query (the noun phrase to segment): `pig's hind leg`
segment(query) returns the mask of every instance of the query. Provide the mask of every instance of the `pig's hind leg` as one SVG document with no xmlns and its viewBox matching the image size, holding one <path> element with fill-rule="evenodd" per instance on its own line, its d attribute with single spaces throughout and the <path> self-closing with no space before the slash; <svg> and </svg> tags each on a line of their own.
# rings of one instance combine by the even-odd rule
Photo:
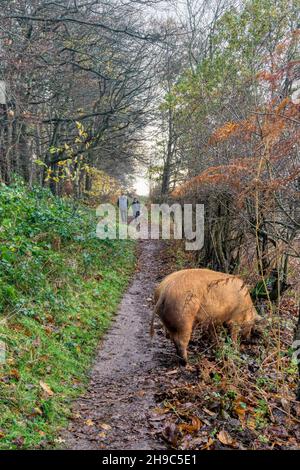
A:
<svg viewBox="0 0 300 470">
<path fill-rule="evenodd" d="M 187 351 L 188 345 L 189 344 L 192 333 L 193 327 L 193 322 L 191 318 L 190 321 L 185 321 L 181 326 L 172 336 L 173 341 L 175 345 L 176 351 L 180 359 L 180 362 L 184 365 L 186 365 L 188 361 Z"/>
<path fill-rule="evenodd" d="M 191 295 L 185 303 L 181 316 L 180 320 L 177 324 L 177 331 L 173 334 L 172 338 L 174 342 L 176 349 L 178 355 L 182 364 L 186 365 L 188 361 L 187 350 L 191 337 L 194 326 L 196 321 L 197 315 L 199 308 L 199 300 L 195 295 Z"/>
<path fill-rule="evenodd" d="M 185 306 L 179 305 L 180 306 L 166 305 L 162 313 L 161 318 L 164 325 L 169 333 L 169 336 L 174 343 L 178 357 L 183 365 L 187 365 L 187 348 L 190 340 L 197 311 L 199 307 L 194 301 L 185 302 Z"/>
</svg>

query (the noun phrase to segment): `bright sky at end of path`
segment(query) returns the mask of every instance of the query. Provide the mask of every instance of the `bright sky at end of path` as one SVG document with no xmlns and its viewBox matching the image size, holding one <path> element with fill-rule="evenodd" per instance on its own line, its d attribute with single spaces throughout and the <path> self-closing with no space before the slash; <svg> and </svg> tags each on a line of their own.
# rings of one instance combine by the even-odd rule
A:
<svg viewBox="0 0 300 470">
<path fill-rule="evenodd" d="M 148 196 L 149 194 L 149 183 L 147 179 L 143 177 L 136 177 L 134 186 L 136 193 L 140 196 Z"/>
</svg>

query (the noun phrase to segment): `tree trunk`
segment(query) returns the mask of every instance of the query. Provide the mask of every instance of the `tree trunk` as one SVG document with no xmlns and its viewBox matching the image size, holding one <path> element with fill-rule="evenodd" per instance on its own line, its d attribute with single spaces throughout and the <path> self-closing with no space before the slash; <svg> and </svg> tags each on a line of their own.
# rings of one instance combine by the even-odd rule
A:
<svg viewBox="0 0 300 470">
<path fill-rule="evenodd" d="M 168 112 L 168 136 L 167 151 L 166 158 L 164 164 L 162 182 L 162 188 L 161 192 L 162 196 L 167 195 L 169 189 L 170 177 L 170 168 L 172 159 L 173 149 L 173 117 L 171 107 Z"/>
</svg>

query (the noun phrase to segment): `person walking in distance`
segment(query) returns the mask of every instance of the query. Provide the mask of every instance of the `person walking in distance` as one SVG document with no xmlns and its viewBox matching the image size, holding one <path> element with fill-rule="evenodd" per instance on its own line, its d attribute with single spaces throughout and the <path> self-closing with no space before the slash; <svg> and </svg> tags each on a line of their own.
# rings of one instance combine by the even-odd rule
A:
<svg viewBox="0 0 300 470">
<path fill-rule="evenodd" d="M 140 215 L 140 203 L 137 198 L 134 198 L 132 204 L 133 215 L 135 219 L 139 217 Z"/>
<path fill-rule="evenodd" d="M 121 195 L 118 199 L 118 203 L 119 211 L 122 223 L 127 223 L 127 219 L 128 203 L 128 199 L 126 195 Z"/>
</svg>

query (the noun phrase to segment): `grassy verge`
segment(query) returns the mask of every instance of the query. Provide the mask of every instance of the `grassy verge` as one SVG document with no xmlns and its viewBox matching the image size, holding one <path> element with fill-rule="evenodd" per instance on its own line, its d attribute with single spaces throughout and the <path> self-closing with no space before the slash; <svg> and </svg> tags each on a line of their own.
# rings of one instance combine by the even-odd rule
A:
<svg viewBox="0 0 300 470">
<path fill-rule="evenodd" d="M 100 337 L 108 327 L 135 266 L 135 244 L 130 241 L 101 241 L 95 237 L 96 220 L 94 213 L 82 207 L 76 208 L 69 202 L 58 199 L 41 189 L 28 190 L 20 184 L 10 188 L 2 186 L 0 192 L 0 339 L 5 347 L 5 359 L 0 366 L 0 449 L 28 448 L 47 448 L 59 445 L 58 430 L 66 425 L 72 400 L 82 393 L 87 380 L 87 372 Z"/>
</svg>

